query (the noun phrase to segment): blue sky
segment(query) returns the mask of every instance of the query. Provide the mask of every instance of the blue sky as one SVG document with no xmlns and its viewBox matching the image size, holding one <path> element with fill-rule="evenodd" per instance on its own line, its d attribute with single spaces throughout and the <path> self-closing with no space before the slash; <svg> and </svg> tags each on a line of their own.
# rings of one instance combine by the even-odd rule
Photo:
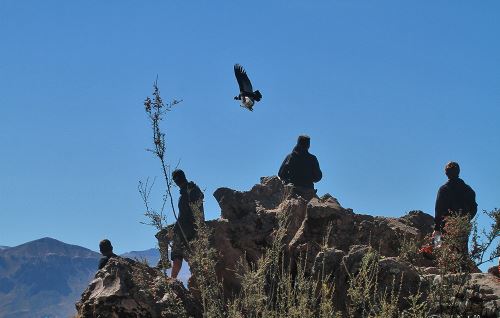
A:
<svg viewBox="0 0 500 318">
<path fill-rule="evenodd" d="M 145 150 L 150 144 L 150 131 L 142 104 L 158 74 L 162 97 L 185 100 L 166 119 L 169 160 L 185 170 L 188 177 L 205 189 L 207 217 L 216 218 L 220 213 L 212 191 L 222 186 L 242 190 L 249 189 L 262 176 L 273 175 L 301 132 L 311 135 L 311 150 L 318 158 L 325 177 L 317 186 L 320 194 L 329 192 L 354 212 L 398 217 L 416 208 L 432 214 L 436 192 L 445 179 L 443 167 L 450 159 L 461 163 L 463 179 L 476 190 L 480 210 L 500 207 L 498 159 L 500 155 L 498 124 L 500 116 L 500 81 L 499 2 L 495 1 L 266 1 L 195 2 L 191 1 L 48 1 L 0 1 L 0 10 L 0 215 L 0 245 L 12 246 L 45 236 L 94 249 L 103 237 L 110 238 L 118 252 L 146 249 L 155 245 L 154 230 L 142 224 L 144 208 L 136 188 L 139 180 L 160 175 L 158 162 Z M 264 98 L 251 114 L 231 99 L 239 92 L 232 69 L 234 63 L 241 63 Z"/>
</svg>

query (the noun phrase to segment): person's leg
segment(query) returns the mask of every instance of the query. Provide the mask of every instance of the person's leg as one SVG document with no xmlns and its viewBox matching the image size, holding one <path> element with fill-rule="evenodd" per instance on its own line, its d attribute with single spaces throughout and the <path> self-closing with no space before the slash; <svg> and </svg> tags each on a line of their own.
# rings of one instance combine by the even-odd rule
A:
<svg viewBox="0 0 500 318">
<path fill-rule="evenodd" d="M 177 278 L 178 274 L 179 273 L 182 266 L 182 258 L 176 258 L 174 259 L 173 260 L 172 270 L 171 273 L 171 277 L 175 279 Z"/>
<path fill-rule="evenodd" d="M 178 274 L 179 273 L 182 266 L 182 262 L 184 258 L 183 247 L 183 245 L 178 235 L 177 234 L 174 238 L 172 246 L 171 255 L 172 264 L 171 277 L 175 279 L 177 278 Z"/>
<path fill-rule="evenodd" d="M 477 267 L 471 258 L 470 254 L 469 253 L 468 241 L 470 233 L 470 230 L 469 232 L 465 233 L 460 237 L 459 236 L 458 248 L 458 252 L 460 256 L 461 254 L 461 270 L 465 272 L 470 272 L 474 273 L 477 272 L 481 272 Z"/>
</svg>

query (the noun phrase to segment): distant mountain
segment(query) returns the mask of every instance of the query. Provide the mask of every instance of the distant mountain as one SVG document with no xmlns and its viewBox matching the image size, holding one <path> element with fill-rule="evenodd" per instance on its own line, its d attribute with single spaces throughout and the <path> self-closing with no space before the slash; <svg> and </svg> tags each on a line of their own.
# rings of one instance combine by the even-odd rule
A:
<svg viewBox="0 0 500 318">
<path fill-rule="evenodd" d="M 0 317 L 6 318 L 43 317 L 69 317 L 75 313 L 74 303 L 80 298 L 81 294 L 95 274 L 100 254 L 79 246 L 67 244 L 51 238 L 44 238 L 13 247 L 0 249 Z"/>
<path fill-rule="evenodd" d="M 130 258 L 135 260 L 142 261 L 146 260 L 148 265 L 152 267 L 156 266 L 160 258 L 159 250 L 157 248 L 153 248 L 143 251 L 133 251 L 126 253 L 120 255 L 120 256 Z M 189 265 L 184 261 L 183 264 L 180 273 L 179 271 L 178 279 L 183 282 L 183 284 L 187 287 L 188 280 L 191 275 L 189 268 Z M 171 270 L 167 270 L 167 274 L 170 275 Z"/>
<path fill-rule="evenodd" d="M 133 251 L 126 253 L 120 255 L 120 256 L 130 258 L 135 260 L 142 261 L 146 260 L 148 264 L 152 267 L 156 266 L 160 258 L 159 250 L 156 248 L 152 248 L 144 251 Z"/>
<path fill-rule="evenodd" d="M 48 318 L 71 317 L 76 313 L 75 303 L 80 299 L 81 295 L 95 275 L 101 254 L 79 246 L 64 243 L 55 239 L 46 237 L 14 247 L 0 246 L 0 318 L 28 318 L 39 317 Z M 155 248 L 142 251 L 134 251 L 122 254 L 121 256 L 141 261 L 146 260 L 150 266 L 156 266 L 159 259 L 159 251 Z M 187 287 L 187 281 L 190 276 L 189 266 L 185 262 L 178 277 Z"/>
</svg>

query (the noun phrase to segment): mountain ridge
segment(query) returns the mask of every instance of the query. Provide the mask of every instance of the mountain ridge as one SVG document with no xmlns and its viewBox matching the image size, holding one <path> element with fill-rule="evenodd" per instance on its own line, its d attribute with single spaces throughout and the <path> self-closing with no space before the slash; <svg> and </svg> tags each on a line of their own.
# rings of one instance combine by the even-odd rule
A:
<svg viewBox="0 0 500 318">
<path fill-rule="evenodd" d="M 13 255 L 28 257 L 38 257 L 50 255 L 71 255 L 74 257 L 98 257 L 100 254 L 84 247 L 72 244 L 65 243 L 56 239 L 48 237 L 44 237 L 39 239 L 38 239 L 21 244 L 13 247 L 9 247 L 5 249 L 0 249 L 0 255 L 4 255 L 15 256 Z"/>
</svg>

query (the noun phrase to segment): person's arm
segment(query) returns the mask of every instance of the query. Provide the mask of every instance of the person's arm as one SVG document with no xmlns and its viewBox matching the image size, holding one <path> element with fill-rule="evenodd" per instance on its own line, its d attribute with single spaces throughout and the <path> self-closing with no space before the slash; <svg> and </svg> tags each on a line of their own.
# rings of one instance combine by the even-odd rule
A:
<svg viewBox="0 0 500 318">
<path fill-rule="evenodd" d="M 286 183 L 289 182 L 289 161 L 290 155 L 287 155 L 281 165 L 278 174 L 279 178 Z"/>
<path fill-rule="evenodd" d="M 108 260 L 106 257 L 102 257 L 99 261 L 98 268 L 99 270 L 103 268 L 107 263 L 107 259 Z"/>
<path fill-rule="evenodd" d="M 435 205 L 435 223 L 434 230 L 437 231 L 441 232 L 442 230 L 444 218 L 447 214 L 448 210 L 447 203 L 446 194 L 445 190 L 441 187 L 438 192 Z"/>
<path fill-rule="evenodd" d="M 205 220 L 204 216 L 204 212 L 203 205 L 204 194 L 198 186 L 194 184 L 194 185 L 190 192 L 189 193 L 189 202 L 192 212 L 200 213 L 203 222 Z M 190 205 L 196 205 L 197 209 L 193 210 L 193 207 Z"/>
<path fill-rule="evenodd" d="M 189 202 L 192 203 L 199 201 L 204 199 L 204 195 L 203 193 L 197 185 L 194 185 L 192 189 L 189 193 Z"/>
<path fill-rule="evenodd" d="M 313 182 L 319 182 L 322 178 L 322 172 L 320 168 L 319 163 L 316 157 L 317 156 L 313 156 Z"/>
<path fill-rule="evenodd" d="M 468 193 L 469 199 L 468 197 L 469 207 L 470 211 L 468 211 L 470 218 L 470 219 L 474 218 L 477 213 L 477 209 L 476 196 L 475 192 L 470 186 L 466 186 L 468 187 Z"/>
</svg>

